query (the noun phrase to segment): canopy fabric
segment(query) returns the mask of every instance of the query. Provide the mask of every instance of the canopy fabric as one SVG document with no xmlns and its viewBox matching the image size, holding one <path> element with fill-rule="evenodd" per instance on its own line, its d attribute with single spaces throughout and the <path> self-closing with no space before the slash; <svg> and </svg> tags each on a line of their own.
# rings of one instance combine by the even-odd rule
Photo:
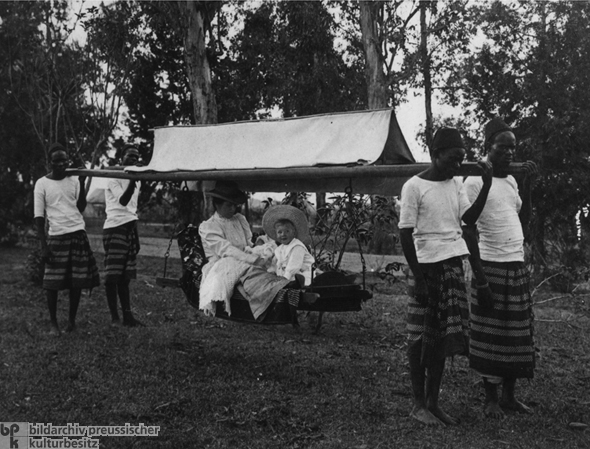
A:
<svg viewBox="0 0 590 449">
<path fill-rule="evenodd" d="M 125 170 L 131 173 L 144 172 L 160 172 L 259 169 L 282 169 L 296 167 L 313 167 L 329 165 L 406 164 L 415 162 L 396 120 L 393 110 L 387 109 L 322 115 L 276 120 L 241 122 L 210 125 L 162 127 L 155 129 L 153 156 L 148 166 L 140 167 L 129 167 Z"/>
<path fill-rule="evenodd" d="M 398 195 L 405 181 L 426 169 L 430 164 L 415 163 L 392 109 L 329 114 L 279 120 L 257 121 L 209 125 L 162 127 L 155 130 L 154 152 L 150 165 L 143 167 L 112 167 L 102 170 L 68 169 L 69 174 L 96 177 L 160 181 L 190 182 L 190 188 L 207 190 L 217 180 L 234 180 L 242 190 L 251 192 L 343 192 L 349 189 L 354 193 L 389 195 Z M 481 171 L 476 163 L 465 163 L 457 175 L 466 176 L 481 176 Z M 522 173 L 522 164 L 511 164 L 511 174 Z"/>
</svg>

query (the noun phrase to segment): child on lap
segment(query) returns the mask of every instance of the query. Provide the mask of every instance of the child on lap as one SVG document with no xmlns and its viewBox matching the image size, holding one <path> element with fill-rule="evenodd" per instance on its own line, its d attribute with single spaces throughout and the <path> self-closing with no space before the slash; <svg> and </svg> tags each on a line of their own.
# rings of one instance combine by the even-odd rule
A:
<svg viewBox="0 0 590 449">
<path fill-rule="evenodd" d="M 305 245 L 310 239 L 308 223 L 304 213 L 295 207 L 287 205 L 279 205 L 271 208 L 264 214 L 262 225 L 265 232 L 271 239 L 277 241 L 278 245 L 274 253 L 273 263 L 269 271 L 292 281 L 296 280 L 296 275 L 302 275 L 305 285 L 311 285 L 311 271 L 312 265 L 315 261 Z"/>
</svg>

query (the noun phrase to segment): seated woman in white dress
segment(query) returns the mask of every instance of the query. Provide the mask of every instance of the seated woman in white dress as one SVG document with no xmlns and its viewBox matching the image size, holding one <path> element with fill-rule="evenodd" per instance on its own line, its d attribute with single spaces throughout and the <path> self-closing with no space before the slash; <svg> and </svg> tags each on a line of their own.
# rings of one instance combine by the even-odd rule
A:
<svg viewBox="0 0 590 449">
<path fill-rule="evenodd" d="M 249 302 L 255 320 L 263 314 L 281 289 L 293 286 L 288 279 L 267 272 L 265 268 L 268 261 L 262 255 L 256 254 L 256 250 L 252 248 L 252 234 L 249 224 L 243 215 L 238 212 L 239 208 L 247 199 L 247 195 L 239 189 L 235 183 L 230 181 L 218 181 L 214 189 L 207 192 L 211 198 L 216 211 L 213 216 L 199 226 L 199 233 L 208 262 L 203 268 L 200 290 L 200 309 L 210 316 L 215 314 L 215 302 L 225 302 L 225 311 L 231 316 L 230 299 L 235 287 Z"/>
</svg>

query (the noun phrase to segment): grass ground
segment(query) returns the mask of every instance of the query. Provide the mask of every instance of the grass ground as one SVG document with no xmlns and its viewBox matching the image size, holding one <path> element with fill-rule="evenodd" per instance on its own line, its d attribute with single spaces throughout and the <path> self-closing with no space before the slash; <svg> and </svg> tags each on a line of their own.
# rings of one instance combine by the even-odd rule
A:
<svg viewBox="0 0 590 449">
<path fill-rule="evenodd" d="M 140 237 L 144 237 L 170 239 L 175 233 L 176 223 L 154 223 L 143 220 L 138 220 L 138 230 Z M 90 234 L 102 235 L 104 222 L 104 217 L 85 217 L 86 231 Z"/>
<path fill-rule="evenodd" d="M 590 322 L 588 304 L 578 297 L 545 302 L 536 308 L 536 342 L 541 352 L 535 379 L 517 384 L 521 399 L 534 408 L 534 415 L 510 415 L 503 421 L 488 422 L 481 413 L 483 390 L 463 357 L 448 363 L 440 399 L 447 412 L 461 418 L 460 426 L 441 429 L 426 429 L 408 417 L 411 406 L 409 377 L 405 354 L 403 284 L 381 289 L 359 313 L 327 314 L 319 336 L 311 332 L 314 317 L 301 317 L 302 329 L 298 332 L 288 326 L 272 327 L 241 324 L 204 317 L 190 308 L 179 291 L 155 286 L 154 278 L 161 273 L 161 259 L 139 257 L 140 278 L 132 283 L 134 313 L 147 328 L 111 328 L 102 287 L 83 297 L 76 332 L 56 338 L 48 337 L 48 320 L 43 292 L 23 279 L 27 249 L 1 250 L 0 268 L 0 421 L 92 425 L 123 425 L 127 423 L 161 426 L 158 437 L 100 437 L 101 448 L 553 448 L 590 448 L 590 430 L 572 428 L 571 423 L 590 424 Z M 65 326 L 68 301 L 62 292 L 57 316 Z M 552 292 L 541 292 L 537 298 L 551 298 Z"/>
</svg>

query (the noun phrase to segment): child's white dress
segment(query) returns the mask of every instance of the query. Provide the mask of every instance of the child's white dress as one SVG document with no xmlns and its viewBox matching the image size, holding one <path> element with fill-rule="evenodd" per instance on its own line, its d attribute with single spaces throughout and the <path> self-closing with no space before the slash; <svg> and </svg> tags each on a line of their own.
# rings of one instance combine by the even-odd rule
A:
<svg viewBox="0 0 590 449">
<path fill-rule="evenodd" d="M 273 265 L 274 270 L 276 274 L 290 280 L 294 280 L 296 274 L 301 274 L 304 276 L 306 285 L 310 285 L 312 273 L 311 267 L 315 260 L 306 247 L 299 239 L 294 238 L 288 245 L 279 245 L 275 251 L 275 259 Z"/>
</svg>

